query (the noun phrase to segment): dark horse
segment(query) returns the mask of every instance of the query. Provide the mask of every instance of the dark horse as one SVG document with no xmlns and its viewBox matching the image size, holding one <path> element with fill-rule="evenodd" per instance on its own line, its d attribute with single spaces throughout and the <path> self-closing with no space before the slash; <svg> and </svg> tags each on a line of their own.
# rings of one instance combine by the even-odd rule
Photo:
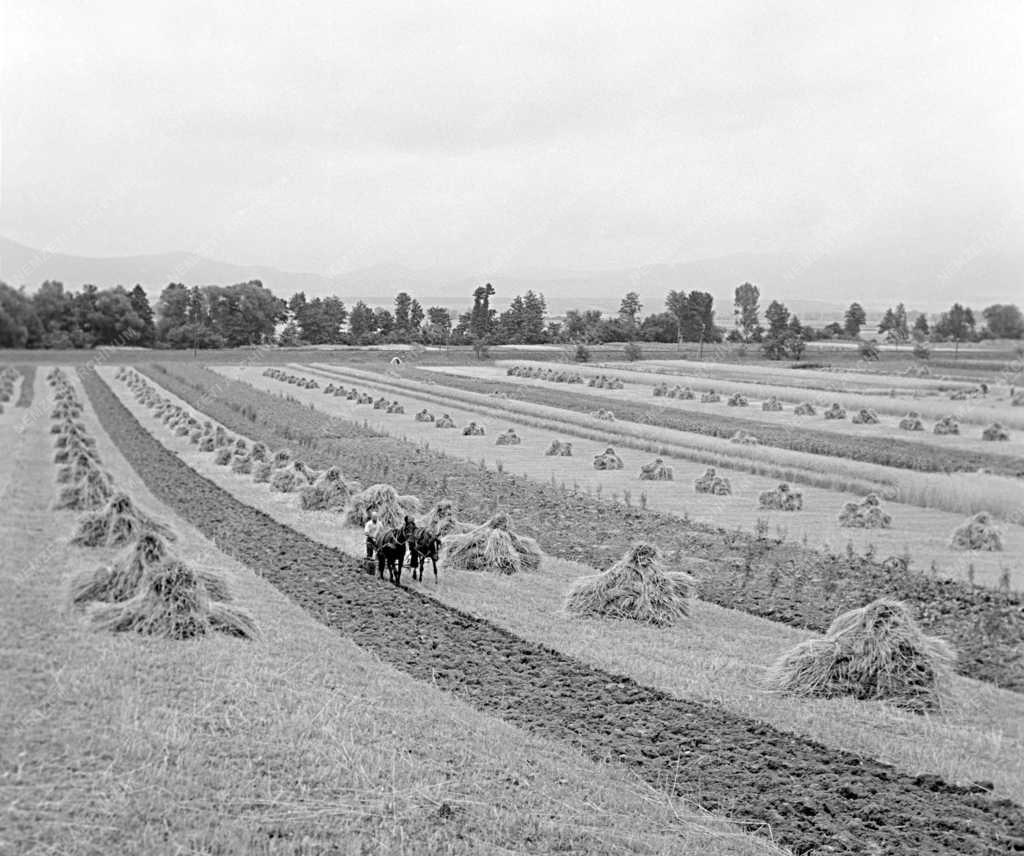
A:
<svg viewBox="0 0 1024 856">
<path fill-rule="evenodd" d="M 379 578 L 383 579 L 384 568 L 387 567 L 390 581 L 396 585 L 400 585 L 401 574 L 405 559 L 406 550 L 409 539 L 415 531 L 415 523 L 410 517 L 406 516 L 403 526 L 384 531 L 378 538 L 376 546 L 376 554 Z"/>
<path fill-rule="evenodd" d="M 419 527 L 415 527 L 408 538 L 409 566 L 413 572 L 413 579 L 422 581 L 424 568 L 426 559 L 430 559 L 432 563 L 435 581 L 437 583 L 437 559 L 441 540 L 433 530 Z"/>
</svg>

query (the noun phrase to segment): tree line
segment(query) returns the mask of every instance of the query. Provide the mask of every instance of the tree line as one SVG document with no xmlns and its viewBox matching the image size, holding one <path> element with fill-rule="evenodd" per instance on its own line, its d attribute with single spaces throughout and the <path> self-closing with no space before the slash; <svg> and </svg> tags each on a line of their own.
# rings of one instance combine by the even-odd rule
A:
<svg viewBox="0 0 1024 856">
<path fill-rule="evenodd" d="M 299 345 L 408 343 L 473 346 L 479 351 L 495 344 L 600 344 L 612 342 L 735 342 L 758 345 L 769 359 L 802 358 L 807 341 L 821 339 L 859 339 L 868 327 L 865 309 L 854 301 L 846 310 L 842 321 L 815 328 L 805 325 L 781 301 L 773 300 L 761 315 L 760 288 L 748 282 L 735 288 L 731 326 L 717 325 L 713 295 L 699 290 L 669 290 L 661 310 L 644 316 L 639 294 L 632 290 L 622 298 L 618 312 L 610 315 L 597 309 L 572 309 L 561 320 L 549 317 L 544 295 L 531 290 L 515 296 L 501 313 L 491 305 L 497 291 L 490 282 L 475 289 L 467 311 L 454 316 L 447 306 L 424 306 L 408 292 L 399 292 L 389 307 L 371 306 L 361 300 L 349 307 L 337 296 L 307 298 L 302 291 L 285 300 L 275 295 L 258 280 L 226 286 L 171 283 L 164 288 L 153 308 L 142 286 L 99 289 L 92 284 L 70 293 L 60 282 L 46 281 L 33 295 L 0 283 L 0 347 L 65 349 L 123 345 L 171 348 L 226 348 L 259 344 Z M 1015 304 L 987 306 L 977 318 L 972 309 L 956 302 L 932 324 L 923 313 L 913 317 L 902 303 L 886 310 L 876 332 L 888 342 L 971 341 L 987 337 L 1024 339 L 1024 316 Z"/>
</svg>

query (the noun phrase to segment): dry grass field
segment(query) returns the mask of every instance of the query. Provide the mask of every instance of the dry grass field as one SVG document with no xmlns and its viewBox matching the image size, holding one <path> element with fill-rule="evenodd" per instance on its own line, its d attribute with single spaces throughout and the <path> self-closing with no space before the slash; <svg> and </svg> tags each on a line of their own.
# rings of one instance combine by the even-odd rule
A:
<svg viewBox="0 0 1024 856">
<path fill-rule="evenodd" d="M 712 700 L 740 713 L 833 746 L 887 761 L 913 774 L 934 773 L 957 782 L 993 781 L 998 792 L 1016 799 L 1024 798 L 1024 697 L 963 678 L 955 678 L 941 714 L 924 717 L 877 703 L 842 700 L 793 700 L 764 690 L 765 670 L 780 652 L 812 634 L 697 601 L 688 620 L 676 628 L 656 630 L 627 622 L 571 619 L 560 608 L 571 582 L 592 569 L 546 556 L 539 572 L 505 578 L 442 568 L 436 585 L 428 572 L 426 582 L 412 585 L 443 602 L 488 619 L 519 635 L 678 696 Z M 358 529 L 344 524 L 338 513 L 302 510 L 294 495 L 280 494 L 214 463 L 213 458 L 166 428 L 105 371 L 104 376 L 124 404 L 158 439 L 195 470 L 246 503 L 316 540 L 360 556 L 363 539 Z M 324 396 L 315 406 L 324 406 L 337 400 Z"/>
</svg>

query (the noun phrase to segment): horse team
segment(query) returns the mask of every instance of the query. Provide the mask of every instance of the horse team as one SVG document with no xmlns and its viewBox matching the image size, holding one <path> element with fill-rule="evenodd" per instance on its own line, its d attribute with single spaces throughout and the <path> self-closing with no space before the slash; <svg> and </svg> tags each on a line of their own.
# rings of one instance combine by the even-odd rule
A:
<svg viewBox="0 0 1024 856">
<path fill-rule="evenodd" d="M 373 542 L 374 553 L 376 557 L 378 577 L 382 579 L 386 567 L 391 583 L 399 585 L 407 551 L 409 555 L 409 568 L 413 569 L 413 580 L 422 581 L 426 559 L 431 559 L 435 581 L 437 583 L 437 561 L 441 540 L 433 530 L 418 526 L 413 519 L 406 515 L 402 526 L 390 529 L 383 529 Z"/>
</svg>

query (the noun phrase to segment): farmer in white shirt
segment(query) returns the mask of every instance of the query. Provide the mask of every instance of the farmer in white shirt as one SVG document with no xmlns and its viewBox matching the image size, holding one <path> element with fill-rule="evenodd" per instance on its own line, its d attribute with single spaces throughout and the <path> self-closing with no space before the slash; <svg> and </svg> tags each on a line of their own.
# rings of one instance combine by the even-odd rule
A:
<svg viewBox="0 0 1024 856">
<path fill-rule="evenodd" d="M 379 521 L 377 513 L 372 513 L 369 519 L 364 526 L 364 531 L 366 538 L 366 558 L 373 559 L 378 540 L 383 531 L 383 524 Z"/>
</svg>

